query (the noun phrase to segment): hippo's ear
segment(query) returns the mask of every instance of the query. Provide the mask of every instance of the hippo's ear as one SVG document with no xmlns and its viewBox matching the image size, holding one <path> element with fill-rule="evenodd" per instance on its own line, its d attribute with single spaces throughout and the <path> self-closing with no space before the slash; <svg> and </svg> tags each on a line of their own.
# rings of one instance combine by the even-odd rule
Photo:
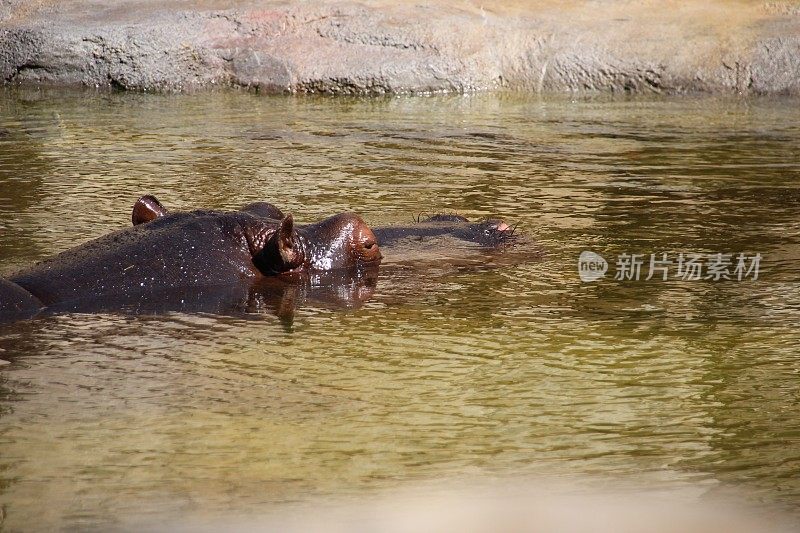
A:
<svg viewBox="0 0 800 533">
<path fill-rule="evenodd" d="M 294 226 L 292 214 L 287 214 L 280 222 L 275 231 L 265 244 L 261 251 L 256 254 L 253 258 L 254 263 L 261 272 L 266 275 L 276 274 L 294 269 L 302 265 L 304 260 L 304 254 L 300 240 Z"/>
<path fill-rule="evenodd" d="M 138 199 L 134 205 L 132 213 L 132 222 L 134 226 L 154 220 L 167 214 L 167 210 L 163 206 L 153 195 L 145 195 Z"/>
<path fill-rule="evenodd" d="M 280 255 L 284 262 L 289 263 L 293 261 L 297 251 L 296 250 L 294 235 L 294 231 L 293 216 L 289 213 L 281 222 L 276 232 L 277 242 L 277 248 Z"/>
</svg>

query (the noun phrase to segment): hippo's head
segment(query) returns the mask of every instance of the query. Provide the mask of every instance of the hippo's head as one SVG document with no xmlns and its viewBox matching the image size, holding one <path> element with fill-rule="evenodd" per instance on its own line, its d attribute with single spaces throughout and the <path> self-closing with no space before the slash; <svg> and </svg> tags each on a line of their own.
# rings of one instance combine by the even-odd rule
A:
<svg viewBox="0 0 800 533">
<path fill-rule="evenodd" d="M 271 275 L 304 271 L 313 272 L 322 272 L 357 269 L 379 265 L 382 257 L 374 234 L 364 221 L 355 213 L 344 213 L 333 216 L 318 223 L 299 228 L 295 225 L 291 213 L 283 218 L 277 228 L 260 251 L 254 255 L 253 262 L 264 275 Z"/>
</svg>

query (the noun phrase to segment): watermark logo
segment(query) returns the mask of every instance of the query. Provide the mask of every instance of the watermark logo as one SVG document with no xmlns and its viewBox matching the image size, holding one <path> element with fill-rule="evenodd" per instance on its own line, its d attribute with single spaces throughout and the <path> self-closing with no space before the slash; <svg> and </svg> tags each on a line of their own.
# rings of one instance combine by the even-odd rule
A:
<svg viewBox="0 0 800 533">
<path fill-rule="evenodd" d="M 583 282 L 590 282 L 598 280 L 605 276 L 608 269 L 608 263 L 603 257 L 596 253 L 589 251 L 584 251 L 579 255 L 578 267 L 580 278 Z"/>
<path fill-rule="evenodd" d="M 675 279 L 686 281 L 708 280 L 713 281 L 742 281 L 749 278 L 754 281 L 758 279 L 760 264 L 762 257 L 760 253 L 748 256 L 744 253 L 715 253 L 711 254 L 691 253 L 680 253 L 671 257 L 669 253 L 663 252 L 658 254 L 619 254 L 616 259 L 613 279 L 620 281 L 632 281 L 657 279 L 664 281 Z M 605 276 L 609 266 L 603 257 L 591 251 L 584 251 L 579 255 L 578 266 L 580 279 L 584 282 L 596 281 Z"/>
</svg>

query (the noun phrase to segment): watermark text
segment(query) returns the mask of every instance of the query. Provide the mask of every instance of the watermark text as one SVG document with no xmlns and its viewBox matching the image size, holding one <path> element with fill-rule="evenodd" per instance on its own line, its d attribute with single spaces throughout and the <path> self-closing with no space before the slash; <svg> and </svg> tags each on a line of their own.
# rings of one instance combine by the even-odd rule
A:
<svg viewBox="0 0 800 533">
<path fill-rule="evenodd" d="M 633 254 L 623 253 L 618 255 L 613 263 L 614 267 L 613 279 L 619 281 L 657 280 L 666 281 L 672 279 L 687 281 L 730 281 L 757 280 L 762 257 L 760 253 L 751 254 L 741 253 L 674 253 L 662 252 L 647 254 Z M 585 282 L 597 281 L 605 277 L 609 269 L 609 262 L 599 254 L 589 251 L 584 251 L 579 255 L 578 268 L 580 279 Z"/>
</svg>

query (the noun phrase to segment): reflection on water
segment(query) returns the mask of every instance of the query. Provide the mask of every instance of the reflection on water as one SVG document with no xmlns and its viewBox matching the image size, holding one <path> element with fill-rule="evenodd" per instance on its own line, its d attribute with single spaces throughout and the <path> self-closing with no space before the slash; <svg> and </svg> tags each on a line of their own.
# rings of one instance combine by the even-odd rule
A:
<svg viewBox="0 0 800 533">
<path fill-rule="evenodd" d="M 488 269 L 465 268 L 387 269 L 365 304 L 340 311 L 310 297 L 295 313 L 291 328 L 275 312 L 234 316 L 179 312 L 156 316 L 65 314 L 0 328 L 0 358 L 13 362 L 0 370 L 0 498 L 8 527 L 108 526 L 125 517 L 214 516 L 322 494 L 360 494 L 409 480 L 447 475 L 541 474 L 647 475 L 663 484 L 713 490 L 730 483 L 767 500 L 795 505 L 800 497 L 800 332 L 800 217 L 800 108 L 795 102 L 728 99 L 582 100 L 486 96 L 388 99 L 266 98 L 234 93 L 186 96 L 11 91 L 0 94 L 0 269 L 8 272 L 129 223 L 131 202 L 147 191 L 176 209 L 237 207 L 267 199 L 305 223 L 339 211 L 356 210 L 372 225 L 407 223 L 420 213 L 457 212 L 473 218 L 496 214 L 514 222 L 546 252 L 540 259 Z M 612 258 L 620 253 L 743 252 L 763 254 L 761 274 L 756 282 L 658 281 L 580 283 L 575 262 L 587 248 Z"/>
</svg>

